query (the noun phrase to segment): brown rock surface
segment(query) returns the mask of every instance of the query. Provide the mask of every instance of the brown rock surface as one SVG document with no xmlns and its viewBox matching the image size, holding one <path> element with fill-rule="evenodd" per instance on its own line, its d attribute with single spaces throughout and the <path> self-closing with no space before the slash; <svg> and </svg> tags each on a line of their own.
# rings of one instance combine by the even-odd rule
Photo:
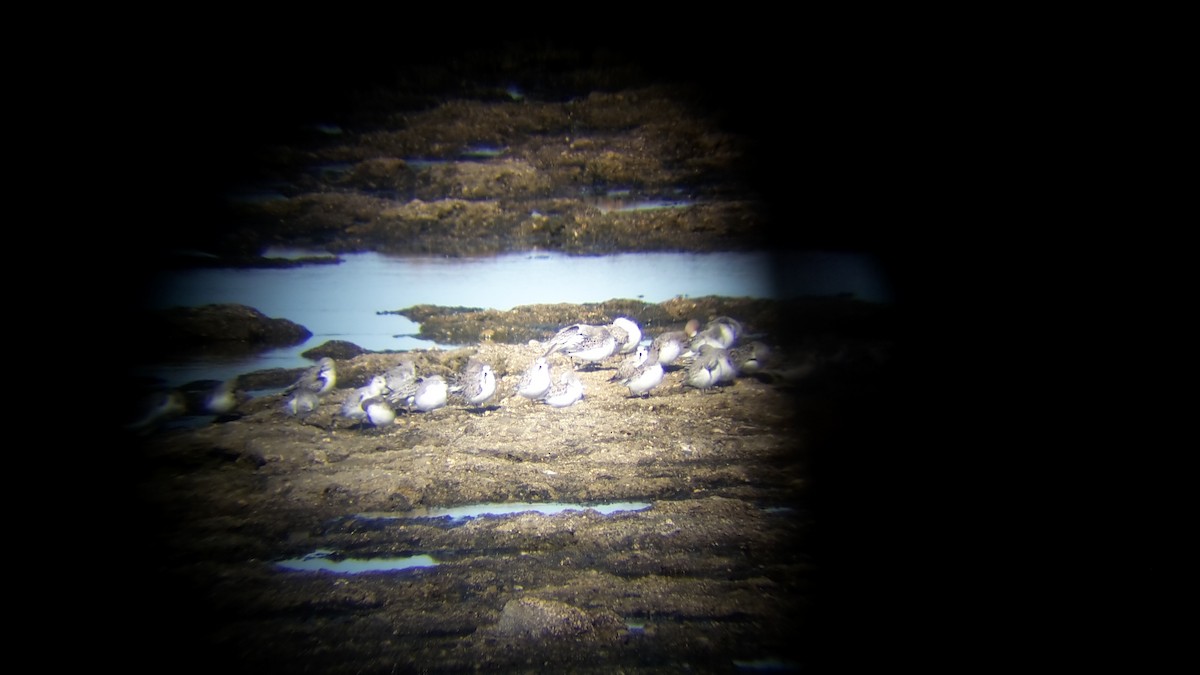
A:
<svg viewBox="0 0 1200 675">
<path fill-rule="evenodd" d="M 616 362 L 581 372 L 586 398 L 560 410 L 515 395 L 515 382 L 542 350 L 539 346 L 484 343 L 471 348 L 363 355 L 338 363 L 339 387 L 305 420 L 286 416 L 278 393 L 244 402 L 238 419 L 194 429 L 165 431 L 142 441 L 140 492 L 156 517 L 152 536 L 166 588 L 182 589 L 190 633 L 186 641 L 219 663 L 231 662 L 257 672 L 453 672 L 465 669 L 629 670 L 634 672 L 729 671 L 739 662 L 770 660 L 795 665 L 811 659 L 814 587 L 812 455 L 838 414 L 883 371 L 887 342 L 875 338 L 876 352 L 789 354 L 788 362 L 822 365 L 799 371 L 781 362 L 773 375 L 740 378 L 730 386 L 700 392 L 683 385 L 684 370 L 673 368 L 647 398 L 634 398 L 610 379 Z M 493 365 L 499 381 L 497 395 L 480 410 L 455 403 L 428 413 L 401 413 L 388 428 L 358 428 L 337 413 L 346 391 L 407 357 L 415 360 L 418 375 L 454 375 L 473 356 Z M 648 508 L 605 516 L 591 510 L 478 517 L 464 521 L 421 516 L 432 508 L 496 502 L 595 504 L 642 501 Z M 355 560 L 430 554 L 438 566 L 352 575 L 284 570 L 276 563 L 317 552 Z M 831 393 L 819 383 L 833 372 L 858 373 L 840 383 L 851 395 Z M 570 366 L 557 354 L 550 359 L 556 371 Z"/>
</svg>

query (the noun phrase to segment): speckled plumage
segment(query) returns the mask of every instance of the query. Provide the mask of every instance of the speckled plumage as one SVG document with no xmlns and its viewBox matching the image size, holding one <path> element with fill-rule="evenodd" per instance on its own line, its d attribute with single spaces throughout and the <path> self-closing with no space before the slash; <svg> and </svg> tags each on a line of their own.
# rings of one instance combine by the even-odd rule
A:
<svg viewBox="0 0 1200 675">
<path fill-rule="evenodd" d="M 586 324 L 574 324 L 560 330 L 548 343 L 547 351 L 542 356 L 548 356 L 553 353 L 560 352 L 575 360 L 593 363 L 601 361 L 616 353 L 620 345 L 616 337 L 607 326 L 597 326 Z"/>
<path fill-rule="evenodd" d="M 640 344 L 635 353 L 628 357 L 621 363 L 616 372 L 610 379 L 610 381 L 619 382 L 632 376 L 642 365 L 648 357 L 651 348 Z"/>
<path fill-rule="evenodd" d="M 469 405 L 476 406 L 482 405 L 492 398 L 496 391 L 497 385 L 494 371 L 489 364 L 473 359 L 469 362 L 451 390 L 455 395 L 459 397 Z"/>
</svg>

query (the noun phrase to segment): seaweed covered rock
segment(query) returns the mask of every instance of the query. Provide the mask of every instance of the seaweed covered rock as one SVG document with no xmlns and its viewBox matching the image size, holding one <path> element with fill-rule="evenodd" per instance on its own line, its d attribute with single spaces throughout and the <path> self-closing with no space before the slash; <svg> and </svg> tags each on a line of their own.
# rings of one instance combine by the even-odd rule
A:
<svg viewBox="0 0 1200 675">
<path fill-rule="evenodd" d="M 225 351 L 232 353 L 251 352 L 300 344 L 313 334 L 303 326 L 286 319 L 268 317 L 257 309 L 239 304 L 211 304 L 199 307 L 186 307 L 152 311 L 146 321 L 148 330 L 146 334 L 154 337 L 153 344 L 147 345 L 148 349 L 167 351 L 174 349 Z"/>
</svg>

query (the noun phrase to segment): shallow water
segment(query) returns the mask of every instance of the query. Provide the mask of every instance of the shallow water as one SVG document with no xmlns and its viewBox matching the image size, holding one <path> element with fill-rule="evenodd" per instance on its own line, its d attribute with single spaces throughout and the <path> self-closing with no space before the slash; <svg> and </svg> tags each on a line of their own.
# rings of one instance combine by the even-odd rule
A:
<svg viewBox="0 0 1200 675">
<path fill-rule="evenodd" d="M 784 277 L 772 274 L 773 254 L 766 252 L 686 253 L 642 253 L 605 256 L 572 256 L 556 253 L 533 252 L 481 258 L 393 257 L 375 253 L 346 254 L 340 263 L 277 269 L 196 269 L 167 273 L 159 280 L 149 301 L 151 308 L 192 307 L 215 303 L 236 303 L 253 307 L 270 317 L 285 318 L 304 326 L 314 334 L 304 343 L 251 356 L 182 358 L 145 368 L 143 372 L 163 379 L 171 387 L 202 379 L 225 380 L 247 372 L 269 368 L 295 368 L 312 364 L 299 354 L 330 340 L 344 340 L 374 351 L 457 347 L 415 338 L 419 325 L 397 314 L 380 314 L 421 304 L 505 310 L 521 305 L 549 303 L 589 303 L 624 298 L 656 303 L 680 296 L 714 296 L 759 298 L 848 294 L 870 301 L 887 301 L 886 286 L 867 258 L 848 254 L 805 253 L 787 261 Z M 312 251 L 279 250 L 267 252 L 273 258 L 320 254 Z"/>
<path fill-rule="evenodd" d="M 510 502 L 500 503 L 469 504 L 455 507 L 421 509 L 400 513 L 382 512 L 357 514 L 356 518 L 367 520 L 397 520 L 415 518 L 449 518 L 453 523 L 458 524 L 484 516 L 502 517 L 519 514 L 536 513 L 549 516 L 571 511 L 592 510 L 604 515 L 649 509 L 652 505 L 647 502 L 621 502 L 591 505 L 551 502 L 544 503 Z M 343 574 L 357 574 L 367 572 L 386 572 L 436 566 L 440 562 L 428 555 L 418 555 L 407 557 L 373 558 L 336 558 L 333 551 L 321 549 L 302 557 L 278 561 L 275 566 L 294 571 L 322 571 Z"/>
<path fill-rule="evenodd" d="M 523 502 L 498 502 L 496 503 L 473 504 L 454 507 L 420 509 L 402 513 L 369 513 L 359 514 L 360 518 L 369 519 L 436 518 L 449 518 L 453 521 L 463 521 L 484 516 L 501 516 L 534 512 L 546 515 L 552 515 L 570 511 L 593 510 L 603 515 L 609 515 L 620 512 L 639 511 L 650 508 L 651 504 L 647 502 L 620 502 L 605 504 L 588 505 L 552 502 L 541 503 Z"/>
<path fill-rule="evenodd" d="M 341 559 L 331 559 L 333 551 L 319 550 L 300 558 L 280 561 L 275 564 L 284 569 L 299 571 L 324 571 L 343 574 L 356 574 L 368 572 L 384 572 L 436 566 L 439 562 L 428 555 L 418 555 L 409 557 L 364 559 L 349 558 Z"/>
</svg>

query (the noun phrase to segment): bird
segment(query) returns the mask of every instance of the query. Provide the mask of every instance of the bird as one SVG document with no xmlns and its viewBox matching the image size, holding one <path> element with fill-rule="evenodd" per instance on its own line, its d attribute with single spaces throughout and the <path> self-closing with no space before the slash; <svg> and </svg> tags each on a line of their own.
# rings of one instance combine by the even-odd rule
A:
<svg viewBox="0 0 1200 675">
<path fill-rule="evenodd" d="M 450 391 L 470 405 L 479 406 L 486 402 L 495 394 L 497 385 L 494 371 L 489 364 L 477 360 L 471 359 L 454 385 L 450 387 Z"/>
<path fill-rule="evenodd" d="M 552 385 L 541 400 L 548 405 L 555 408 L 568 407 L 581 399 L 584 394 L 584 386 L 576 373 L 567 369 L 561 373 L 557 382 Z"/>
<path fill-rule="evenodd" d="M 635 368 L 633 372 L 619 382 L 627 387 L 632 396 L 649 395 L 649 391 L 662 382 L 664 375 L 664 370 L 659 358 L 657 350 L 650 348 L 647 352 L 642 364 Z"/>
<path fill-rule="evenodd" d="M 188 414 L 195 415 L 212 415 L 222 418 L 233 412 L 239 404 L 249 399 L 245 393 L 237 389 L 237 377 L 222 381 L 218 380 L 202 380 L 191 382 L 181 387 L 187 401 Z"/>
<path fill-rule="evenodd" d="M 285 402 L 284 407 L 285 412 L 289 415 L 302 418 L 306 417 L 318 407 L 319 403 L 319 396 L 313 391 L 305 389 L 297 389 L 293 393 Z"/>
<path fill-rule="evenodd" d="M 232 412 L 243 399 L 236 387 L 238 378 L 231 378 L 214 387 L 202 400 L 202 408 L 210 414 L 223 415 Z"/>
<path fill-rule="evenodd" d="M 703 344 L 724 349 L 732 347 L 737 341 L 743 330 L 741 323 L 727 316 L 719 316 L 708 322 L 703 330 L 699 331 L 691 341 L 691 350 L 696 353 Z"/>
<path fill-rule="evenodd" d="M 285 393 L 289 393 L 297 389 L 303 389 L 311 391 L 320 396 L 328 393 L 335 386 L 337 378 L 336 367 L 332 358 L 323 357 L 313 366 L 303 372 L 294 384 L 285 389 Z"/>
<path fill-rule="evenodd" d="M 727 350 L 706 344 L 701 346 L 686 371 L 685 384 L 700 389 L 707 389 L 732 380 L 736 377 L 736 370 L 731 361 Z"/>
<path fill-rule="evenodd" d="M 124 426 L 127 430 L 143 434 L 148 434 L 160 428 L 169 421 L 185 414 L 187 410 L 186 398 L 181 390 L 173 388 L 159 388 L 145 393 L 136 403 L 133 418 Z"/>
<path fill-rule="evenodd" d="M 551 387 L 550 365 L 545 357 L 539 357 L 534 362 L 523 374 L 517 385 L 517 393 L 521 396 L 533 400 L 537 400 L 543 397 Z"/>
<path fill-rule="evenodd" d="M 398 364 L 384 373 L 385 378 L 388 386 L 392 391 L 397 392 L 405 389 L 408 385 L 416 380 L 416 372 L 414 362 L 410 359 L 404 359 Z"/>
<path fill-rule="evenodd" d="M 416 393 L 420 383 L 418 379 L 414 376 L 412 379 L 404 380 L 395 388 L 389 387 L 390 391 L 386 393 L 386 397 L 389 403 L 394 407 L 404 406 L 411 413 L 412 404 L 412 400 Z"/>
<path fill-rule="evenodd" d="M 365 421 L 376 427 L 389 425 L 392 424 L 396 417 L 396 413 L 386 399 L 382 397 L 370 397 L 362 402 L 361 406 L 365 412 Z"/>
<path fill-rule="evenodd" d="M 618 382 L 628 378 L 633 375 L 638 368 L 640 368 L 648 357 L 650 348 L 644 345 L 639 345 L 635 353 L 624 360 L 619 366 L 616 373 L 608 381 Z"/>
<path fill-rule="evenodd" d="M 669 331 L 656 336 L 651 344 L 659 349 L 659 360 L 662 365 L 667 366 L 672 365 L 690 346 L 691 340 L 698 334 L 699 322 L 692 318 L 687 323 L 682 331 Z"/>
<path fill-rule="evenodd" d="M 441 375 L 430 375 L 419 380 L 417 388 L 409 400 L 409 405 L 422 412 L 428 412 L 446 406 L 448 398 L 448 383 Z"/>
<path fill-rule="evenodd" d="M 770 349 L 766 344 L 760 341 L 756 341 L 736 347 L 730 350 L 730 356 L 739 373 L 751 374 L 760 372 L 769 362 L 771 354 Z"/>
<path fill-rule="evenodd" d="M 578 323 L 561 329 L 548 343 L 548 348 L 542 357 L 546 357 L 555 352 L 561 352 L 574 360 L 583 361 L 591 364 L 602 361 L 615 353 L 621 345 L 609 327 Z"/>
<path fill-rule="evenodd" d="M 629 353 L 634 352 L 639 345 L 642 339 L 642 332 L 637 323 L 630 319 L 625 317 L 619 317 L 614 319 L 609 329 L 617 339 L 618 343 L 617 353 Z"/>
<path fill-rule="evenodd" d="M 717 375 L 716 380 L 717 384 L 731 383 L 735 380 L 739 373 L 737 366 L 733 361 L 729 350 L 717 350 Z"/>
<path fill-rule="evenodd" d="M 377 375 L 372 377 L 368 384 L 349 392 L 344 400 L 341 410 L 342 415 L 351 419 L 364 420 L 368 414 L 361 404 L 371 398 L 381 397 L 389 391 L 386 379 L 383 375 Z"/>
</svg>

